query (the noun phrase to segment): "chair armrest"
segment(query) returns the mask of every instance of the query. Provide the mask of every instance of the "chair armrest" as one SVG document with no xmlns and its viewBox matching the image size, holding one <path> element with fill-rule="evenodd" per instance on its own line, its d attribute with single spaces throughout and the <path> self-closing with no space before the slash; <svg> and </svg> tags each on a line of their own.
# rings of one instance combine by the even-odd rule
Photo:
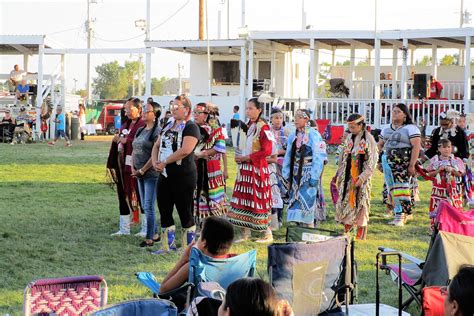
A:
<svg viewBox="0 0 474 316">
<path fill-rule="evenodd" d="M 414 263 L 421 268 L 422 268 L 425 262 L 425 261 L 418 258 L 412 256 L 403 252 L 391 248 L 383 247 L 378 247 L 379 250 L 385 252 L 399 252 L 402 258 L 411 262 Z M 382 253 L 383 261 L 385 261 L 385 257 Z M 382 264 L 386 265 L 386 261 Z"/>
</svg>

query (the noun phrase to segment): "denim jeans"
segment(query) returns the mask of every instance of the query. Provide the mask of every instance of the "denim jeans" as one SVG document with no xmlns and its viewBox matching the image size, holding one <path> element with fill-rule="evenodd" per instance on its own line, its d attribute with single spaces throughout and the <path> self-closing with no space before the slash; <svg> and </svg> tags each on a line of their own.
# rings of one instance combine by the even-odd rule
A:
<svg viewBox="0 0 474 316">
<path fill-rule="evenodd" d="M 158 178 L 149 177 L 151 178 L 138 178 L 138 186 L 141 203 L 143 210 L 144 208 L 145 215 L 147 219 L 147 226 L 146 239 L 151 240 L 157 232 L 156 213 L 155 209 L 157 189 Z"/>
</svg>

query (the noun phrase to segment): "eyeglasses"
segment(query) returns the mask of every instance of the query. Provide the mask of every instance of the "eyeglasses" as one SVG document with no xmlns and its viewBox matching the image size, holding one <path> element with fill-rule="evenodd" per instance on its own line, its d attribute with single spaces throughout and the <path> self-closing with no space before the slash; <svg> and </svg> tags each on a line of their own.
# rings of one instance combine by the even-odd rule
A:
<svg viewBox="0 0 474 316">
<path fill-rule="evenodd" d="M 208 113 L 204 111 L 193 111 L 194 116 L 195 115 L 206 114 Z"/>
<path fill-rule="evenodd" d="M 448 296 L 449 292 L 448 293 L 448 288 L 449 287 L 445 286 L 440 288 L 440 292 L 442 296 Z"/>
<path fill-rule="evenodd" d="M 170 107 L 172 111 L 175 110 L 179 109 L 180 107 L 184 108 L 184 105 L 171 105 L 171 107 Z"/>
<path fill-rule="evenodd" d="M 150 111 L 144 111 L 142 112 L 146 114 L 147 113 L 153 112 L 153 110 L 148 110 Z"/>
</svg>

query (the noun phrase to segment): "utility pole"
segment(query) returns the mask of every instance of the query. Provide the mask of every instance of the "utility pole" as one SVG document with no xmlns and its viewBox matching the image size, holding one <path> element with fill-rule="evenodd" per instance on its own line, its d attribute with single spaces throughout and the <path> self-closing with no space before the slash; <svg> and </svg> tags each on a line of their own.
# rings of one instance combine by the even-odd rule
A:
<svg viewBox="0 0 474 316">
<path fill-rule="evenodd" d="M 464 9 L 463 2 L 465 1 L 461 0 L 460 3 L 461 7 L 460 8 L 460 26 L 458 27 L 462 28 L 464 23 Z"/>
<path fill-rule="evenodd" d="M 73 77 L 74 85 L 74 93 L 77 93 L 77 83 L 78 79 L 74 78 Z"/>
<path fill-rule="evenodd" d="M 227 39 L 230 39 L 230 0 L 226 0 L 227 4 Z"/>
<path fill-rule="evenodd" d="M 204 26 L 205 20 L 204 21 L 205 16 L 205 7 L 206 3 L 205 0 L 199 0 L 199 40 L 204 40 L 204 36 L 205 30 L 204 31 L 205 24 Z"/>
<path fill-rule="evenodd" d="M 90 13 L 90 0 L 86 0 L 87 2 L 87 20 L 86 24 L 87 34 L 87 48 L 89 49 L 91 48 L 92 30 L 91 20 Z M 91 80 L 90 63 L 91 59 L 89 58 L 91 57 L 89 51 L 87 54 L 87 81 L 86 85 L 87 95 L 87 103 L 91 102 Z"/>
</svg>

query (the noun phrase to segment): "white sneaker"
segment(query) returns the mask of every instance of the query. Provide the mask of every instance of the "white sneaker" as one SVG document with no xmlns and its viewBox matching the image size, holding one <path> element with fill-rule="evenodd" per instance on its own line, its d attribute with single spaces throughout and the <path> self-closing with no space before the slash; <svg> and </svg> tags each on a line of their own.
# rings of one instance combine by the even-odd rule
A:
<svg viewBox="0 0 474 316">
<path fill-rule="evenodd" d="M 133 236 L 145 238 L 146 236 L 146 232 L 143 232 L 141 231 L 137 233 Z"/>
<path fill-rule="evenodd" d="M 124 232 L 120 230 L 116 232 L 111 234 L 110 236 L 119 236 L 126 235 L 130 235 L 130 232 Z"/>
</svg>

